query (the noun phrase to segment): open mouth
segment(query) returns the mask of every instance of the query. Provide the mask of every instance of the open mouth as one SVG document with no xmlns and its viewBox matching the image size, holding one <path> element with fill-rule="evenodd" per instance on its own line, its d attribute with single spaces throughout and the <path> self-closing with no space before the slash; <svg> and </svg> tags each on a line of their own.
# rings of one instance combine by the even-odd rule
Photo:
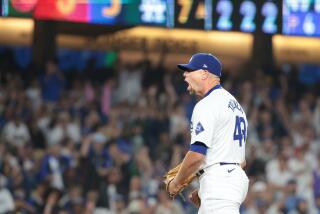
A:
<svg viewBox="0 0 320 214">
<path fill-rule="evenodd" d="M 189 90 L 189 88 L 191 88 L 190 84 L 186 81 L 185 81 L 187 89 Z"/>
<path fill-rule="evenodd" d="M 190 84 L 191 83 L 186 82 L 188 92 L 189 91 L 192 89 L 192 88 Z"/>
<path fill-rule="evenodd" d="M 188 81 L 185 79 L 184 81 L 188 87 L 190 85 Z"/>
<path fill-rule="evenodd" d="M 191 92 L 192 91 L 192 87 L 188 80 L 187 79 L 186 77 L 184 80 L 186 84 L 187 88 L 187 91 Z"/>
</svg>

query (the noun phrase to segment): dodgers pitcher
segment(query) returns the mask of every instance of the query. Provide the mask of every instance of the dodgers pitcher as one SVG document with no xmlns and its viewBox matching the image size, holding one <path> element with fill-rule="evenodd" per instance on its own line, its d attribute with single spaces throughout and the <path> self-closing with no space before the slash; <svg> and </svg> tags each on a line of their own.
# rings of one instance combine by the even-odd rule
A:
<svg viewBox="0 0 320 214">
<path fill-rule="evenodd" d="M 188 64 L 179 64 L 178 67 L 184 71 L 183 75 L 188 85 L 187 89 L 190 94 L 194 94 L 202 97 L 193 110 L 191 121 L 191 137 L 190 148 L 183 161 L 180 170 L 176 176 L 168 186 L 168 193 L 172 196 L 176 195 L 179 191 L 182 181 L 193 173 L 198 173 L 199 179 L 200 187 L 196 195 L 201 201 L 198 213 L 205 214 L 211 213 L 218 214 L 238 214 L 240 205 L 244 201 L 248 191 L 249 179 L 242 168 L 245 164 L 245 150 L 248 124 L 244 110 L 235 98 L 219 84 L 222 71 L 222 65 L 218 58 L 211 54 L 203 53 L 198 53 L 193 55 Z"/>
</svg>

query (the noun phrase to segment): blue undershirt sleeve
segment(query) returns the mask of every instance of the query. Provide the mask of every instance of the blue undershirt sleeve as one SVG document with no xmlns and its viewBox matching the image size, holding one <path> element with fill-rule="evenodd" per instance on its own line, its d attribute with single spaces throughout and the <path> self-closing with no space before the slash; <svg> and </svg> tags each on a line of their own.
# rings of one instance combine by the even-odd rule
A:
<svg viewBox="0 0 320 214">
<path fill-rule="evenodd" d="M 191 151 L 196 152 L 201 154 L 206 155 L 208 147 L 203 143 L 198 141 L 190 145 L 190 147 L 189 151 Z"/>
</svg>

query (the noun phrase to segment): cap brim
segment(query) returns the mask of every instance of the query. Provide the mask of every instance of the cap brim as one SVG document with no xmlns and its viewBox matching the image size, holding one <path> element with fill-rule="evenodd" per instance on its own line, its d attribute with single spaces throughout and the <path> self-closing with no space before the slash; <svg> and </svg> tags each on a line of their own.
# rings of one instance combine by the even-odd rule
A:
<svg viewBox="0 0 320 214">
<path fill-rule="evenodd" d="M 177 67 L 182 70 L 184 71 L 197 70 L 198 70 L 198 69 L 189 64 L 178 64 Z"/>
</svg>

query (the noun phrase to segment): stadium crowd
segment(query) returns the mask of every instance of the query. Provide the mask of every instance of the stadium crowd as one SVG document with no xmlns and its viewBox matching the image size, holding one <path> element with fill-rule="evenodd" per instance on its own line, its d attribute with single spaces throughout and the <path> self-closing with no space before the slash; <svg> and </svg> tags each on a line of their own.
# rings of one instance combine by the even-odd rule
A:
<svg viewBox="0 0 320 214">
<path fill-rule="evenodd" d="M 31 65 L 24 69 L 19 68 L 15 62 L 10 50 L 0 53 L 0 128 L 1 132 L 0 145 L 0 213 L 73 213 L 162 214 L 196 213 L 196 209 L 190 203 L 179 198 L 173 201 L 167 196 L 162 184 L 162 175 L 170 168 L 180 162 L 188 148 L 190 139 L 189 122 L 193 107 L 198 99 L 186 93 L 186 86 L 181 73 L 177 72 L 174 65 L 169 69 L 160 65 L 152 65 L 147 59 L 135 64 L 125 64 L 118 59 L 111 68 L 93 69 L 90 62 L 84 71 L 61 71 L 54 61 L 48 61 L 42 70 Z M 224 71 L 222 85 L 237 97 L 247 113 L 249 125 L 247 144 L 247 165 L 245 169 L 250 178 L 250 187 L 246 201 L 241 207 L 241 214 L 273 214 L 320 213 L 320 74 L 317 80 L 309 81 L 305 78 L 309 74 L 300 70 L 298 66 L 268 67 L 260 68 L 247 64 L 238 72 Z M 183 194 L 187 197 L 189 188 Z M 192 186 L 198 186 L 195 181 Z"/>
</svg>

